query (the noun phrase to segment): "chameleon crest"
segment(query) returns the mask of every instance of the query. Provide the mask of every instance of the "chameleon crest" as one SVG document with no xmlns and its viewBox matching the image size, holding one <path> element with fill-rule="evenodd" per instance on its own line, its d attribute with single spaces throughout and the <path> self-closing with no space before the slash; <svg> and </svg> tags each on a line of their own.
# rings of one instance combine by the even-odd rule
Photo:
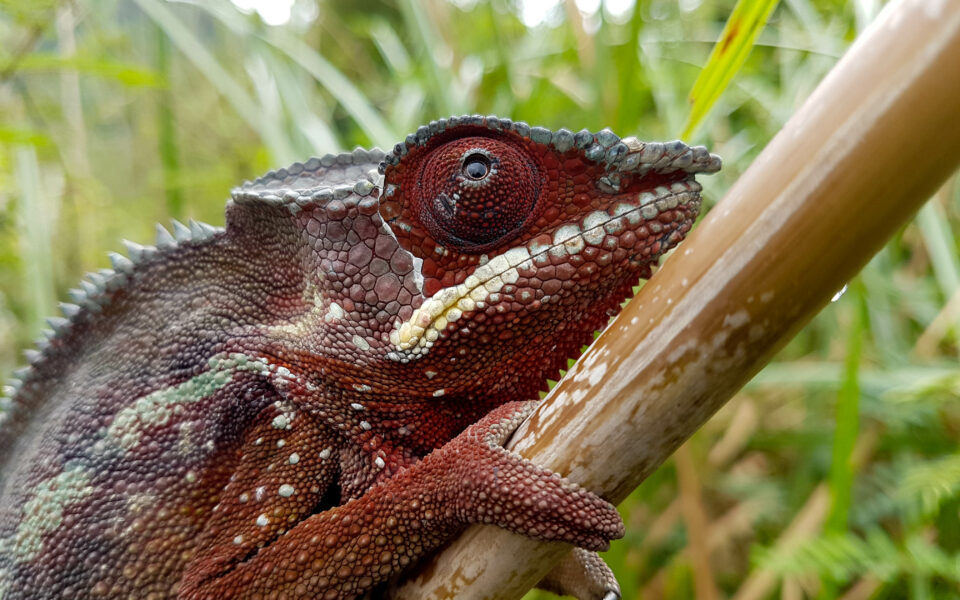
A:
<svg viewBox="0 0 960 600">
<path fill-rule="evenodd" d="M 663 253 L 684 238 L 700 208 L 700 188 L 693 176 L 719 170 L 720 160 L 702 148 L 624 140 L 609 132 L 550 130 L 494 117 L 466 116 L 430 122 L 387 153 L 374 150 L 317 158 L 270 173 L 233 191 L 223 228 L 175 223 L 173 234 L 160 227 L 155 247 L 128 243 L 128 257 L 112 255 L 114 269 L 88 276 L 20 374 L 0 408 L 0 598 L 355 598 L 377 587 L 472 523 L 491 523 L 534 538 L 569 542 L 579 547 L 541 586 L 585 598 L 617 597 L 616 581 L 595 553 L 624 532 L 617 512 L 607 501 L 504 450 L 502 445 L 533 405 L 530 401 L 593 336 Z"/>
</svg>

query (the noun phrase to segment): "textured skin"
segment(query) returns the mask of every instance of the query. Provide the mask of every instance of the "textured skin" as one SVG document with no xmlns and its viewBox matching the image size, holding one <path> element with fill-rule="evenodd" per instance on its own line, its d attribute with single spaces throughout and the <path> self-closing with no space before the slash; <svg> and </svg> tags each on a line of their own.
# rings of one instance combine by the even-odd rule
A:
<svg viewBox="0 0 960 600">
<path fill-rule="evenodd" d="M 606 501 L 504 450 L 501 445 L 534 404 L 528 401 L 586 344 L 661 255 L 688 231 L 700 205 L 694 173 L 716 171 L 720 161 L 701 148 L 621 140 L 609 132 L 555 132 L 490 117 L 460 117 L 424 126 L 388 155 L 375 150 L 322 158 L 275 172 L 235 190 L 226 210 L 226 229 L 175 223 L 173 235 L 160 228 L 156 248 L 128 244 L 130 259 L 113 255 L 114 270 L 91 275 L 59 318 L 0 408 L 0 598 L 353 598 L 386 580 L 472 523 L 492 523 L 525 535 L 600 550 L 624 531 L 617 513 Z M 597 581 L 607 577 L 593 553 L 566 569 L 590 571 Z"/>
<path fill-rule="evenodd" d="M 545 578 L 538 583 L 539 588 L 559 594 L 573 596 L 580 599 L 588 599 L 607 600 L 620 598 L 620 587 L 609 567 L 595 552 L 590 552 L 581 548 L 573 548 Z"/>
</svg>

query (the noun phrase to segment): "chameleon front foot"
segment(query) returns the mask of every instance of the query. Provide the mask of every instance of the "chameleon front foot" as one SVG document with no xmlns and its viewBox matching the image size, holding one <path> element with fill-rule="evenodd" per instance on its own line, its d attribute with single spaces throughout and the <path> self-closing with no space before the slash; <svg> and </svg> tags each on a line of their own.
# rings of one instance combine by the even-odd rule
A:
<svg viewBox="0 0 960 600">
<path fill-rule="evenodd" d="M 426 458 L 375 486 L 355 500 L 306 517 L 292 506 L 290 497 L 257 474 L 284 475 L 285 464 L 273 468 L 259 449 L 277 445 L 273 438 L 281 435 L 293 442 L 308 444 L 312 435 L 307 422 L 298 430 L 271 433 L 273 413 L 268 410 L 260 420 L 261 426 L 252 431 L 239 468 L 223 496 L 242 498 L 242 506 L 233 507 L 229 519 L 211 519 L 207 536 L 180 587 L 181 600 L 219 600 L 223 598 L 256 598 L 273 592 L 292 598 L 322 598 L 328 600 L 354 598 L 444 543 L 468 523 L 491 523 L 539 539 L 563 541 L 590 549 L 606 548 L 609 540 L 623 535 L 623 524 L 614 507 L 597 496 L 505 450 L 501 445 L 532 407 L 529 403 L 515 402 L 501 406 Z M 321 469 L 314 477 L 326 479 Z"/>
<path fill-rule="evenodd" d="M 605 550 L 610 540 L 623 537 L 624 525 L 614 506 L 557 474 L 542 468 L 503 448 L 503 444 L 520 423 L 536 406 L 536 402 L 513 402 L 497 408 L 449 444 L 454 461 L 444 461 L 458 489 L 452 504 L 464 522 L 492 524 L 535 539 L 566 542 L 588 550 Z"/>
</svg>

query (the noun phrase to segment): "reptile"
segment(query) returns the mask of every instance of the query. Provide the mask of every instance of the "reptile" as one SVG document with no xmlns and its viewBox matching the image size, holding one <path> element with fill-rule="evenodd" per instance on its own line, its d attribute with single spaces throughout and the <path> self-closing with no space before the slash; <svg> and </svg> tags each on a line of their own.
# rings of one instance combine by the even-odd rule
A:
<svg viewBox="0 0 960 600">
<path fill-rule="evenodd" d="M 585 598 L 618 597 L 615 579 L 596 553 L 625 532 L 617 511 L 608 501 L 504 449 L 506 439 L 535 405 L 535 399 L 631 295 L 633 287 L 690 229 L 702 201 L 695 174 L 717 172 L 721 161 L 702 147 L 621 139 L 610 131 L 553 131 L 497 117 L 465 116 L 432 121 L 387 152 L 363 149 L 316 158 L 268 173 L 231 191 L 222 228 L 194 222 L 158 228 L 155 246 L 126 243 L 128 255 L 111 254 L 113 268 L 90 274 L 67 302 L 0 402 L 0 599 L 47 598 L 301 598 L 346 599 L 383 590 L 404 568 L 443 544 L 470 523 L 493 524 L 533 538 L 566 542 L 577 548 L 540 586 Z"/>
</svg>

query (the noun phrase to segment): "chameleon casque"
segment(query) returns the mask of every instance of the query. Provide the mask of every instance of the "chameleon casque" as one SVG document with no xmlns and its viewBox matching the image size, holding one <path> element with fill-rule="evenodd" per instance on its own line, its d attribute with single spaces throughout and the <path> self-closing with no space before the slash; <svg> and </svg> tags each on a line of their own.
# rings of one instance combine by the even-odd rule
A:
<svg viewBox="0 0 960 600">
<path fill-rule="evenodd" d="M 471 523 L 491 523 L 534 538 L 567 542 L 579 547 L 541 586 L 585 598 L 617 597 L 616 582 L 596 553 L 624 533 L 616 508 L 597 496 L 503 449 L 502 445 L 535 403 L 531 401 L 592 338 L 662 255 L 684 237 L 700 208 L 700 189 L 693 176 L 718 171 L 721 161 L 701 147 L 622 140 L 611 132 L 550 130 L 494 117 L 469 116 L 433 121 L 388 152 L 362 150 L 317 158 L 269 173 L 232 191 L 224 228 L 175 222 L 172 235 L 160 226 L 155 247 L 127 243 L 130 258 L 112 254 L 113 269 L 91 274 L 57 319 L 0 406 L 0 599 L 47 598 L 353 598 L 374 589 Z"/>
</svg>

